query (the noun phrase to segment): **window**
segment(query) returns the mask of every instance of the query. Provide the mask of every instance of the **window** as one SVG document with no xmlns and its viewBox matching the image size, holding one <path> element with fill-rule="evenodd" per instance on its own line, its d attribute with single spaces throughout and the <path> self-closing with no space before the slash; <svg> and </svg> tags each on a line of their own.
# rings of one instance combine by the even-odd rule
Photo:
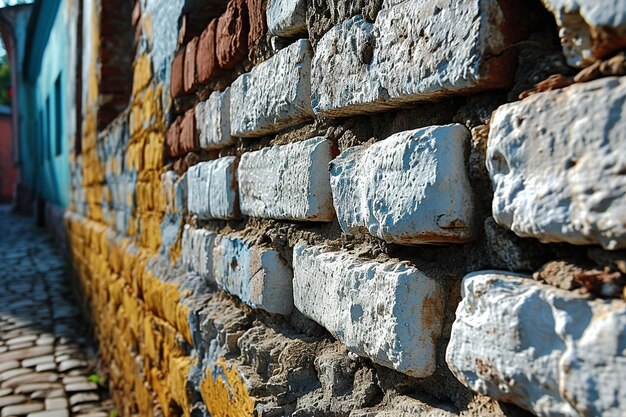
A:
<svg viewBox="0 0 626 417">
<path fill-rule="evenodd" d="M 58 156 L 62 154 L 63 136 L 62 102 L 63 103 L 62 97 L 61 82 L 62 72 L 57 78 L 55 82 L 54 90 L 55 104 L 55 156 Z"/>
</svg>

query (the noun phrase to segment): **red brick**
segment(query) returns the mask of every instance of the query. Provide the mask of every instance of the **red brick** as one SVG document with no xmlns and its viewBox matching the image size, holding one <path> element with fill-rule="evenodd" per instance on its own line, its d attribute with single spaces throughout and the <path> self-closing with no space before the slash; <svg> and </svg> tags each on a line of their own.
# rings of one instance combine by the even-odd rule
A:
<svg viewBox="0 0 626 417">
<path fill-rule="evenodd" d="M 183 49 L 176 54 L 172 63 L 171 72 L 171 76 L 170 91 L 172 98 L 180 97 L 184 92 L 184 62 L 185 54 Z"/>
<path fill-rule="evenodd" d="M 214 18 L 203 32 L 200 37 L 197 50 L 196 62 L 198 82 L 201 84 L 205 84 L 214 76 L 219 75 L 220 69 L 217 59 L 216 52 L 216 35 L 218 20 Z"/>
<path fill-rule="evenodd" d="M 195 37 L 187 44 L 185 52 L 184 77 L 184 89 L 185 93 L 190 93 L 194 91 L 197 85 L 196 66 L 196 53 L 199 37 Z"/>
<path fill-rule="evenodd" d="M 183 155 L 187 153 L 192 152 L 199 150 L 196 131 L 195 114 L 195 110 L 192 108 L 186 112 L 182 119 L 181 125 L 180 138 L 180 151 L 179 155 Z"/>
<path fill-rule="evenodd" d="M 245 0 L 232 0 L 229 4 L 224 14 L 219 18 L 217 28 L 217 57 L 220 67 L 226 69 L 232 69 L 246 57 L 248 52 L 248 44 L 249 22 L 247 6 Z"/>
<path fill-rule="evenodd" d="M 267 31 L 266 18 L 266 10 L 267 2 L 260 0 L 248 0 L 248 9 L 250 26 L 248 40 L 248 46 L 250 49 L 258 43 L 265 35 Z"/>
<path fill-rule="evenodd" d="M 179 145 L 181 129 L 180 130 L 182 117 L 174 121 L 167 131 L 166 142 L 165 142 L 167 153 L 170 157 L 177 157 L 180 153 L 180 147 Z"/>
</svg>

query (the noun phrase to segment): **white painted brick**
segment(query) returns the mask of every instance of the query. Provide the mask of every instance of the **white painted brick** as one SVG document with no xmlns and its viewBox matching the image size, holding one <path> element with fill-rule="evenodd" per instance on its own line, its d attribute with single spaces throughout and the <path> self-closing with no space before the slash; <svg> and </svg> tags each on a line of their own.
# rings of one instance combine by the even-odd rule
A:
<svg viewBox="0 0 626 417">
<path fill-rule="evenodd" d="M 196 215 L 201 219 L 232 219 L 237 217 L 237 190 L 236 177 L 237 161 L 235 157 L 224 157 L 214 160 L 200 163 L 192 167 L 187 171 L 188 201 L 188 208 L 189 212 Z"/>
<path fill-rule="evenodd" d="M 369 233 L 384 240 L 400 244 L 446 243 L 462 243 L 472 239 L 474 212 L 473 196 L 465 166 L 465 154 L 469 140 L 469 131 L 463 125 L 446 125 L 401 132 L 372 145 L 349 148 L 331 163 L 331 182 L 334 205 L 342 229 L 349 234 Z"/>
<path fill-rule="evenodd" d="M 364 261 L 344 252 L 325 252 L 318 246 L 297 245 L 294 249 L 293 263 L 294 267 L 294 302 L 297 309 L 326 328 L 352 352 L 370 358 L 375 362 L 415 377 L 426 377 L 434 372 L 436 365 L 435 345 L 441 331 L 444 318 L 443 294 L 436 281 L 414 268 L 402 263 Z"/>
<path fill-rule="evenodd" d="M 291 37 L 306 33 L 307 29 L 306 20 L 307 0 L 269 0 L 266 13 L 268 29 L 273 35 L 284 37 Z"/>
<path fill-rule="evenodd" d="M 292 273 L 291 269 L 277 251 L 267 248 L 253 245 L 237 237 L 220 235 L 216 237 L 213 252 L 213 275 L 218 285 L 226 291 L 238 297 L 245 303 L 255 308 L 259 308 L 274 313 L 286 315 L 290 314 L 293 308 Z"/>
<path fill-rule="evenodd" d="M 214 283 L 212 264 L 212 253 L 216 234 L 212 232 L 202 229 L 195 229 L 189 225 L 185 225 L 183 231 L 181 253 L 181 262 L 188 270 L 200 275 Z"/>
<path fill-rule="evenodd" d="M 301 39 L 279 52 L 268 60 L 253 68 L 251 72 L 241 76 L 231 85 L 231 105 L 230 109 L 231 135 L 238 137 L 258 137 L 270 134 L 312 119 L 314 115 L 311 105 L 310 97 L 311 85 L 310 72 L 312 52 L 311 46 L 308 40 Z"/>
<path fill-rule="evenodd" d="M 601 1 L 597 0 L 542 0 L 544 4 L 555 16 L 557 23 L 560 27 L 559 33 L 565 56 L 569 65 L 577 67 L 582 67 L 590 65 L 598 59 L 603 57 L 626 46 L 626 1 L 620 0 Z"/>
<path fill-rule="evenodd" d="M 346 116 L 385 110 L 410 103 L 488 89 L 509 87 L 514 73 L 514 56 L 507 51 L 510 39 L 501 29 L 506 26 L 505 15 L 497 0 L 445 0 L 434 2 L 430 0 L 410 0 L 399 3 L 388 3 L 379 13 L 375 23 L 367 23 L 361 15 L 346 21 L 327 32 L 317 45 L 312 64 L 312 102 L 315 112 L 330 116 Z"/>
<path fill-rule="evenodd" d="M 525 100 L 500 107 L 492 118 L 487 157 L 487 165 L 494 188 L 493 215 L 497 222 L 523 237 L 535 237 L 544 242 L 565 242 L 582 245 L 599 244 L 608 249 L 626 248 L 626 153 L 626 120 L 623 103 L 626 96 L 626 78 L 610 77 L 532 96 Z"/>
<path fill-rule="evenodd" d="M 328 165 L 333 156 L 333 144 L 321 136 L 304 141 L 266 148 L 259 151 L 249 152 L 242 155 L 238 170 L 241 211 L 245 215 L 268 218 L 310 221 L 330 221 L 334 220 Z"/>
<path fill-rule="evenodd" d="M 495 399 L 514 403 L 531 411 L 539 416 L 559 416 L 566 417 L 593 416 L 620 417 L 626 415 L 626 363 L 626 303 L 622 300 L 593 300 L 581 298 L 573 293 L 538 283 L 530 279 L 493 271 L 486 271 L 468 275 L 463 281 L 463 299 L 457 310 L 446 358 L 452 371 L 460 381 L 472 389 Z"/>
<path fill-rule="evenodd" d="M 212 93 L 207 101 L 198 103 L 195 108 L 197 129 L 200 146 L 204 149 L 209 150 L 219 149 L 233 144 L 234 140 L 230 132 L 230 89 L 226 88 L 223 92 L 216 91 Z"/>
</svg>

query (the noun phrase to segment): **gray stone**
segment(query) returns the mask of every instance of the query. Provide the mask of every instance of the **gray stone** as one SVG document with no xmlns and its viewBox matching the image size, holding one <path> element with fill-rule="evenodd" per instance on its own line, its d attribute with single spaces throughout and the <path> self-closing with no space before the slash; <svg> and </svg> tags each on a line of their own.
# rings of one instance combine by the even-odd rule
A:
<svg viewBox="0 0 626 417">
<path fill-rule="evenodd" d="M 468 275 L 463 281 L 463 300 L 458 306 L 446 357 L 450 369 L 461 382 L 473 390 L 499 401 L 512 402 L 540 416 L 561 416 L 566 417 L 593 416 L 620 417 L 626 413 L 626 360 L 624 354 L 626 343 L 626 303 L 622 300 L 593 300 L 582 298 L 574 293 L 538 283 L 523 276 L 503 272 L 485 271 Z"/>
<path fill-rule="evenodd" d="M 65 387 L 66 392 L 72 392 L 91 391 L 95 391 L 99 388 L 98 387 L 95 383 L 91 382 L 82 382 L 77 383 L 74 383 L 66 384 Z"/>
<path fill-rule="evenodd" d="M 0 409 L 12 405 L 23 403 L 27 401 L 27 397 L 23 395 L 9 395 L 11 396 L 6 396 L 0 397 Z"/>
<path fill-rule="evenodd" d="M 294 37 L 306 33 L 307 29 L 306 22 L 307 0 L 269 0 L 267 8 L 267 23 L 269 32 L 276 36 L 287 37 Z"/>
<path fill-rule="evenodd" d="M 358 234 L 368 233 L 390 242 L 402 244 L 447 243 L 462 243 L 473 239 L 474 207 L 473 197 L 465 165 L 465 157 L 470 133 L 461 124 L 432 127 L 399 133 L 372 145 L 352 147 L 345 151 L 331 163 L 331 181 L 334 204 L 341 227 L 348 234 Z"/>
<path fill-rule="evenodd" d="M 375 362 L 415 377 L 427 377 L 436 370 L 436 343 L 442 329 L 444 317 L 444 295 L 436 281 L 404 263 L 364 261 L 349 253 L 326 251 L 321 247 L 301 245 L 294 247 L 293 263 L 294 267 L 294 302 L 297 309 L 326 328 L 352 352 L 369 358 Z"/>
<path fill-rule="evenodd" d="M 188 211 L 196 215 L 201 219 L 234 219 L 238 216 L 237 197 L 237 183 L 236 178 L 237 158 L 229 156 L 210 161 L 200 163 L 190 168 L 187 172 Z"/>
<path fill-rule="evenodd" d="M 505 105 L 499 108 L 492 117 L 487 156 L 487 165 L 494 188 L 493 216 L 497 223 L 508 228 L 521 237 L 534 237 L 543 242 L 566 242 L 579 245 L 599 244 L 610 250 L 626 248 L 626 178 L 623 174 L 626 158 L 623 150 L 626 146 L 626 120 L 624 113 L 623 99 L 626 94 L 626 78 L 610 77 L 583 84 L 576 84 L 564 89 L 534 95 L 522 101 Z"/>
<path fill-rule="evenodd" d="M 259 151 L 243 153 L 238 170 L 240 203 L 242 213 L 249 216 L 304 221 L 332 221 L 335 215 L 333 210 L 328 165 L 333 155 L 333 144 L 321 136 L 304 141 L 266 148 Z"/>
<path fill-rule="evenodd" d="M 250 72 L 239 77 L 231 86 L 231 106 L 230 111 L 231 135 L 238 137 L 259 137 L 276 132 L 312 119 L 314 115 L 311 105 L 311 86 L 310 71 L 312 51 L 309 41 L 301 39 L 279 52 L 268 60 L 257 66 Z"/>
<path fill-rule="evenodd" d="M 44 409 L 43 403 L 30 403 L 26 404 L 14 405 L 8 406 L 3 408 L 0 414 L 1 417 L 22 416 L 28 414 L 32 412 L 40 411 Z"/>
<path fill-rule="evenodd" d="M 80 368 L 84 368 L 87 366 L 87 362 L 83 360 L 77 359 L 70 359 L 63 361 L 59 364 L 58 368 L 59 372 L 64 372 L 69 371 L 73 369 Z"/>
<path fill-rule="evenodd" d="M 52 410 L 67 409 L 68 407 L 68 400 L 65 398 L 47 398 L 49 399 L 45 399 L 45 406 L 46 410 Z"/>
<path fill-rule="evenodd" d="M 69 402 L 72 406 L 75 405 L 83 403 L 100 401 L 99 400 L 99 395 L 96 393 L 78 393 L 80 394 L 75 394 L 70 397 Z"/>
<path fill-rule="evenodd" d="M 69 417 L 69 410 L 65 409 L 59 409 L 55 410 L 50 410 L 31 413 L 28 414 L 28 417 Z"/>
<path fill-rule="evenodd" d="M 504 28 L 509 25 L 497 0 L 450 0 L 435 2 L 427 0 L 415 0 L 386 4 L 379 13 L 375 23 L 370 23 L 360 16 L 347 20 L 324 35 L 317 46 L 312 64 L 312 102 L 315 112 L 325 116 L 347 116 L 382 111 L 420 101 L 429 101 L 457 94 L 510 86 L 514 72 L 514 55 L 507 53 L 511 40 Z"/>
<path fill-rule="evenodd" d="M 231 134 L 230 129 L 230 89 L 226 88 L 223 92 L 215 91 L 212 93 L 207 101 L 198 103 L 195 109 L 198 137 L 200 146 L 204 149 L 211 150 L 219 149 L 234 144 L 234 138 Z"/>
</svg>

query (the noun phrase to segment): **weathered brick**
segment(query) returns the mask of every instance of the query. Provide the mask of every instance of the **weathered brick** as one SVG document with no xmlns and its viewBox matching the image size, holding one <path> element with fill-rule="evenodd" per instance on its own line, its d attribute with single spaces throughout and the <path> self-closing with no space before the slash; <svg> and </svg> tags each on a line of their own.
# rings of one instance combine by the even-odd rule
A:
<svg viewBox="0 0 626 417">
<path fill-rule="evenodd" d="M 311 107 L 310 94 L 310 65 L 312 52 L 309 40 L 299 40 L 256 67 L 250 72 L 239 77 L 231 86 L 231 134 L 237 137 L 258 137 L 277 132 L 284 129 L 312 119 L 314 115 Z"/>
<path fill-rule="evenodd" d="M 266 17 L 266 13 L 267 1 L 263 0 L 247 0 L 249 17 L 249 22 L 250 28 L 248 38 L 248 46 L 251 50 L 265 35 L 267 30 Z"/>
<path fill-rule="evenodd" d="M 205 84 L 214 76 L 219 75 L 220 69 L 217 59 L 216 50 L 216 35 L 218 20 L 214 19 L 202 33 L 199 40 L 197 49 L 196 62 L 198 82 L 201 84 Z"/>
<path fill-rule="evenodd" d="M 233 144 L 234 140 L 230 133 L 230 89 L 226 88 L 223 92 L 216 91 L 212 93 L 207 101 L 198 103 L 195 108 L 197 129 L 200 147 L 204 149 L 211 150 L 222 148 Z"/>
<path fill-rule="evenodd" d="M 189 109 L 182 118 L 180 130 L 179 151 L 179 157 L 187 153 L 192 152 L 199 150 L 197 138 L 196 126 L 195 117 L 195 113 L 194 109 Z"/>
<path fill-rule="evenodd" d="M 236 179 L 237 159 L 233 157 L 224 157 L 212 161 L 202 162 L 192 167 L 187 171 L 188 201 L 188 208 L 189 212 L 196 215 L 201 219 L 234 219 L 238 216 L 237 197 L 237 186 Z"/>
<path fill-rule="evenodd" d="M 487 165 L 494 187 L 493 216 L 497 222 L 523 237 L 535 237 L 544 242 L 566 242 L 574 244 L 599 244 L 608 249 L 626 248 L 626 183 L 624 155 L 623 151 L 626 147 L 626 120 L 623 116 L 622 104 L 626 91 L 626 78 L 611 77 L 587 83 L 573 85 L 565 89 L 538 94 L 522 101 L 502 106 L 493 114 L 487 156 Z"/>
<path fill-rule="evenodd" d="M 306 18 L 307 8 L 307 4 L 306 0 L 270 0 L 267 9 L 267 22 L 269 31 L 274 35 L 284 37 L 294 37 L 306 33 L 307 29 Z"/>
<path fill-rule="evenodd" d="M 539 416 L 622 416 L 626 411 L 626 386 L 622 383 L 626 372 L 623 349 L 626 338 L 626 304 L 621 300 L 593 300 L 512 274 L 485 271 L 468 275 L 463 281 L 463 299 L 458 307 L 446 358 L 450 368 L 460 381 L 472 389 L 495 399 L 514 403 L 531 411 Z"/>
<path fill-rule="evenodd" d="M 245 0 L 231 0 L 225 12 L 218 20 L 216 32 L 216 54 L 220 68 L 229 69 L 233 68 L 238 64 L 247 56 L 248 46 L 249 21 L 247 4 Z"/>
<path fill-rule="evenodd" d="M 185 46 L 184 73 L 184 89 L 185 93 L 191 93 L 196 89 L 197 85 L 196 55 L 199 39 L 199 37 L 195 37 Z"/>
<path fill-rule="evenodd" d="M 274 313 L 287 315 L 293 310 L 292 280 L 292 270 L 278 252 L 267 247 L 252 245 L 239 237 L 218 235 L 215 239 L 213 254 L 213 275 L 218 285 L 226 291 L 238 297 L 245 303 L 255 308 L 259 308 Z"/>
<path fill-rule="evenodd" d="M 171 97 L 174 98 L 181 96 L 184 92 L 184 67 L 185 55 L 184 50 L 180 50 L 175 56 L 172 62 L 171 73 L 170 89 Z"/>
<path fill-rule="evenodd" d="M 588 66 L 597 60 L 605 57 L 614 52 L 626 47 L 626 5 L 623 0 L 599 2 L 592 0 L 542 0 L 544 4 L 554 15 L 561 29 L 559 33 L 563 50 L 569 65 L 577 67 Z"/>
<path fill-rule="evenodd" d="M 238 173 L 240 192 L 240 201 L 242 213 L 249 216 L 306 221 L 330 221 L 334 220 L 328 165 L 333 156 L 333 144 L 321 136 L 306 141 L 266 148 L 259 151 L 244 153 L 241 158 Z"/>
<path fill-rule="evenodd" d="M 312 66 L 312 100 L 315 111 L 324 115 L 341 116 L 380 111 L 418 101 L 431 100 L 458 94 L 510 86 L 514 73 L 515 57 L 508 43 L 515 39 L 507 28 L 516 28 L 505 20 L 509 8 L 501 8 L 498 0 L 449 0 L 438 2 L 415 0 L 385 5 L 378 15 L 375 23 L 366 22 L 362 16 L 356 16 L 326 33 L 317 46 Z"/>
<path fill-rule="evenodd" d="M 469 141 L 469 132 L 462 124 L 430 127 L 399 133 L 372 145 L 349 148 L 331 163 L 331 182 L 334 204 L 340 224 L 344 232 L 351 234 L 368 233 L 390 242 L 402 244 L 447 243 L 463 243 L 473 238 L 474 209 L 473 195 L 465 166 L 465 155 Z"/>
<path fill-rule="evenodd" d="M 178 156 L 181 152 L 180 147 L 181 123 L 182 119 L 178 118 L 172 123 L 167 132 L 166 141 L 167 152 L 169 156 L 174 157 Z"/>
<path fill-rule="evenodd" d="M 375 362 L 415 377 L 425 377 L 431 375 L 436 367 L 435 345 L 441 332 L 444 318 L 443 294 L 437 282 L 416 269 L 403 263 L 364 261 L 345 252 L 324 252 L 323 248 L 316 246 L 297 245 L 294 249 L 293 261 L 294 273 L 294 302 L 297 309 L 326 328 L 353 352 L 371 359 Z"/>
<path fill-rule="evenodd" d="M 212 254 L 216 234 L 203 229 L 196 229 L 188 225 L 184 225 L 181 247 L 181 260 L 188 270 L 192 271 L 210 281 L 214 283 L 213 273 Z"/>
</svg>

